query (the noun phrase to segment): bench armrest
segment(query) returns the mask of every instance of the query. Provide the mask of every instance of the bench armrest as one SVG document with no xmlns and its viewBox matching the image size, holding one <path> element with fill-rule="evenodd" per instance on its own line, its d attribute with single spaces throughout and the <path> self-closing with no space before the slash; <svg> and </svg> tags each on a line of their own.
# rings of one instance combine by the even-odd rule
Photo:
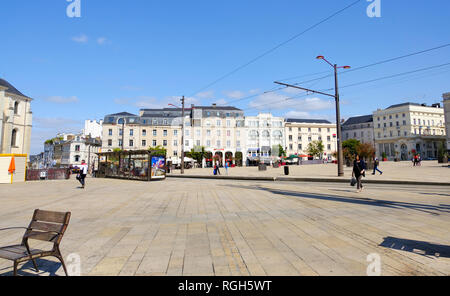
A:
<svg viewBox="0 0 450 296">
<path fill-rule="evenodd" d="M 29 229 L 26 227 L 9 227 L 7 228 L 1 228 L 0 231 L 8 230 L 13 229 Z"/>
</svg>

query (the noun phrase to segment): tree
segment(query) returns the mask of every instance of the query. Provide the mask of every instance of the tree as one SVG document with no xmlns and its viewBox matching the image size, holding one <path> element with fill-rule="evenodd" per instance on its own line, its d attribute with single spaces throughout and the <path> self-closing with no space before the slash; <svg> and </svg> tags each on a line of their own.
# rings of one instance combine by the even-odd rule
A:
<svg viewBox="0 0 450 296">
<path fill-rule="evenodd" d="M 371 144 L 367 143 L 361 143 L 356 147 L 356 151 L 360 158 L 363 158 L 369 161 L 371 161 L 373 158 L 375 154 L 375 150 Z"/>
<path fill-rule="evenodd" d="M 201 164 L 203 159 L 206 155 L 205 147 L 203 146 L 195 146 L 190 152 L 186 152 L 186 156 L 191 158 L 197 161 L 197 163 Z"/>
<path fill-rule="evenodd" d="M 347 155 L 350 155 L 353 156 L 348 158 L 352 158 L 356 153 L 357 155 L 357 147 L 362 144 L 361 143 L 359 140 L 353 139 L 348 139 L 350 140 L 343 141 L 342 144 L 343 152 L 345 148 L 347 153 Z"/>
<path fill-rule="evenodd" d="M 163 147 L 159 145 L 155 147 L 149 147 L 149 149 L 147 149 L 157 154 L 160 154 L 166 156 L 167 152 L 167 151 L 168 150 Z"/>
<path fill-rule="evenodd" d="M 274 145 L 272 148 L 272 155 L 275 155 L 279 157 L 286 156 L 286 153 L 282 146 L 280 144 L 278 145 Z M 278 155 L 276 155 L 276 151 L 278 151 Z"/>
<path fill-rule="evenodd" d="M 306 151 L 307 151 L 308 154 L 314 157 L 319 157 L 321 160 L 324 150 L 324 146 L 322 141 L 314 141 L 310 143 L 309 143 Z"/>
</svg>

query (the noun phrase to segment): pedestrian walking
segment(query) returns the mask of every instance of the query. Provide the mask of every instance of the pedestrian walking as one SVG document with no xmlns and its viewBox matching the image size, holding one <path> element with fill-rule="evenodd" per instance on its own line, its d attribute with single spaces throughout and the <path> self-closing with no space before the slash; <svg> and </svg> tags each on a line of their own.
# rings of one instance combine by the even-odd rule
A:
<svg viewBox="0 0 450 296">
<path fill-rule="evenodd" d="M 78 174 L 76 178 L 81 184 L 83 189 L 85 188 L 85 179 L 88 172 L 88 166 L 85 161 L 86 160 L 82 160 L 80 167 L 79 165 L 79 170 Z"/>
<path fill-rule="evenodd" d="M 375 158 L 374 163 L 374 167 L 372 175 L 375 175 L 376 173 L 377 170 L 380 174 L 380 176 L 383 172 L 378 168 L 379 166 L 379 162 L 378 158 Z"/>
<path fill-rule="evenodd" d="M 216 164 L 217 170 L 217 174 L 220 175 L 221 175 L 219 167 L 219 161 L 217 161 Z"/>
<path fill-rule="evenodd" d="M 357 184 L 357 192 L 361 192 L 363 190 L 362 179 L 362 178 L 365 173 L 365 171 L 364 162 L 361 162 L 359 155 L 356 155 L 353 166 L 352 177 L 356 178 Z"/>
</svg>

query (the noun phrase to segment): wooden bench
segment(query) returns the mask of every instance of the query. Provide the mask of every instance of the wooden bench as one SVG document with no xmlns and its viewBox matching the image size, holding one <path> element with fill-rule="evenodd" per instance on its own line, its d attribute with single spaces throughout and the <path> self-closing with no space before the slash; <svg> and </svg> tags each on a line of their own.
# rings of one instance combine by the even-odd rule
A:
<svg viewBox="0 0 450 296">
<path fill-rule="evenodd" d="M 14 268 L 13 275 L 17 276 L 17 267 L 19 263 L 31 260 L 37 272 L 39 272 L 35 259 L 44 257 L 53 256 L 59 259 L 63 267 L 66 276 L 68 275 L 66 267 L 60 250 L 59 245 L 70 220 L 71 212 L 54 212 L 35 209 L 32 220 L 25 232 L 21 244 L 2 247 L 0 247 L 0 258 L 10 260 L 14 262 Z M 30 239 L 52 242 L 54 247 L 50 250 L 30 249 L 28 241 Z M 11 227 L 13 228 L 0 229 L 1 230 L 5 230 L 24 227 Z"/>
</svg>

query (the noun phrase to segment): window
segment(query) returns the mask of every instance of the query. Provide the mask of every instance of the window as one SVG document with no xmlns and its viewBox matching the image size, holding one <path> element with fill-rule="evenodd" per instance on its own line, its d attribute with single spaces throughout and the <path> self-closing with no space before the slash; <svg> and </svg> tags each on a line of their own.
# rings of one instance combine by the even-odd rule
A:
<svg viewBox="0 0 450 296">
<path fill-rule="evenodd" d="M 401 131 L 399 129 L 398 134 L 399 137 L 401 135 Z"/>
<path fill-rule="evenodd" d="M 289 135 L 289 141 L 292 141 L 293 139 L 292 135 Z"/>
<path fill-rule="evenodd" d="M 200 140 L 196 140 L 196 146 L 200 146 L 201 142 L 200 144 Z"/>
<path fill-rule="evenodd" d="M 123 130 L 121 129 L 119 129 L 119 136 L 122 136 L 123 134 Z"/>
<path fill-rule="evenodd" d="M 327 128 L 327 132 L 329 133 L 330 132 L 330 128 Z"/>
<path fill-rule="evenodd" d="M 217 147 L 220 147 L 221 145 L 221 143 L 219 139 L 217 142 Z"/>
<path fill-rule="evenodd" d="M 312 140 L 311 136 L 309 136 L 308 139 L 309 142 L 313 141 Z"/>
<path fill-rule="evenodd" d="M 134 143 L 133 140 L 129 140 L 129 146 L 132 147 L 133 147 Z"/>
<path fill-rule="evenodd" d="M 403 120 L 403 124 L 405 127 L 406 123 L 406 120 Z"/>
<path fill-rule="evenodd" d="M 302 141 L 302 136 L 298 136 L 298 141 Z M 348 138 L 348 133 L 347 136 Z"/>
<path fill-rule="evenodd" d="M 123 146 L 122 138 L 121 140 L 120 138 L 118 142 L 119 146 Z"/>
<path fill-rule="evenodd" d="M 80 156 L 79 155 L 75 155 L 74 160 L 76 161 L 74 162 L 79 162 L 80 158 Z"/>
<path fill-rule="evenodd" d="M 217 136 L 219 136 L 220 138 L 221 134 L 220 130 L 217 130 Z"/>
<path fill-rule="evenodd" d="M 292 132 L 292 127 L 289 127 L 289 132 Z"/>
<path fill-rule="evenodd" d="M 329 143 L 327 146 L 327 150 L 331 150 L 331 145 Z"/>
<path fill-rule="evenodd" d="M 153 130 L 153 136 L 157 136 L 157 130 Z"/>
<path fill-rule="evenodd" d="M 189 130 L 185 130 L 185 135 L 188 136 L 190 135 L 190 131 Z"/>
<path fill-rule="evenodd" d="M 174 146 L 178 146 L 178 141 L 176 140 L 174 140 L 173 143 Z"/>
<path fill-rule="evenodd" d="M 289 150 L 293 150 L 293 144 L 289 144 Z"/>
<path fill-rule="evenodd" d="M 189 146 L 189 140 L 186 140 L 185 142 L 185 146 Z"/>
<path fill-rule="evenodd" d="M 379 122 L 378 124 L 378 128 L 381 128 L 381 126 Z"/>
<path fill-rule="evenodd" d="M 167 140 L 163 140 L 163 146 L 167 146 Z"/>
<path fill-rule="evenodd" d="M 167 119 L 164 119 L 164 125 L 167 125 L 168 123 Z"/>
<path fill-rule="evenodd" d="M 302 150 L 302 144 L 298 144 L 298 149 L 301 150 Z"/>
<path fill-rule="evenodd" d="M 108 146 L 112 146 L 112 139 L 108 139 Z"/>
<path fill-rule="evenodd" d="M 18 131 L 17 129 L 13 129 L 11 137 L 11 145 L 12 147 L 16 147 L 17 137 L 17 131 Z"/>
<path fill-rule="evenodd" d="M 331 141 L 331 136 L 327 136 L 327 141 Z"/>
<path fill-rule="evenodd" d="M 236 131 L 236 136 L 239 137 L 240 137 L 240 131 Z"/>
<path fill-rule="evenodd" d="M 178 134 L 178 130 L 174 130 L 173 132 L 174 136 L 177 136 Z"/>
<path fill-rule="evenodd" d="M 231 122 L 232 121 L 228 120 L 226 122 L 227 127 L 230 127 L 231 126 Z"/>
<path fill-rule="evenodd" d="M 399 122 L 397 120 L 396 125 L 397 126 L 399 126 Z"/>
<path fill-rule="evenodd" d="M 201 132 L 198 128 L 196 131 L 196 136 L 199 137 L 201 136 Z"/>
<path fill-rule="evenodd" d="M 163 136 L 167 136 L 168 133 L 167 130 L 163 130 Z"/>
<path fill-rule="evenodd" d="M 79 153 L 80 149 L 80 145 L 76 145 L 75 147 L 75 151 L 78 151 Z"/>
<path fill-rule="evenodd" d="M 207 140 L 207 147 L 210 147 L 211 145 L 211 141 L 209 140 Z"/>
<path fill-rule="evenodd" d="M 173 155 L 176 156 L 178 155 L 178 151 L 173 151 Z"/>
<path fill-rule="evenodd" d="M 211 130 L 207 130 L 207 135 L 208 137 L 211 136 Z"/>
<path fill-rule="evenodd" d="M 394 126 L 393 125 L 393 122 L 390 122 L 390 127 Z"/>
<path fill-rule="evenodd" d="M 113 133 L 112 129 L 109 129 L 108 131 L 108 135 L 111 136 L 112 136 L 112 132 Z"/>
<path fill-rule="evenodd" d="M 228 139 L 226 143 L 227 143 L 227 148 L 230 148 L 231 147 L 231 143 Z"/>
<path fill-rule="evenodd" d="M 146 145 L 146 140 L 142 140 L 142 146 L 145 147 Z"/>
<path fill-rule="evenodd" d="M 146 136 L 146 130 L 144 130 L 146 129 L 142 130 L 142 136 Z"/>
<path fill-rule="evenodd" d="M 318 131 L 321 132 L 321 128 L 318 128 Z"/>
<path fill-rule="evenodd" d="M 154 140 L 152 142 L 153 147 L 156 147 L 157 146 L 157 142 L 158 141 Z"/>
<path fill-rule="evenodd" d="M 308 128 L 308 132 L 311 132 L 311 128 Z"/>
<path fill-rule="evenodd" d="M 228 129 L 226 133 L 227 137 L 230 137 L 231 135 L 231 131 L 229 130 Z"/>
<path fill-rule="evenodd" d="M 17 115 L 18 115 L 19 102 L 16 101 L 14 104 L 14 114 Z"/>
<path fill-rule="evenodd" d="M 217 120 L 216 123 L 217 126 L 221 126 L 221 121 L 219 120 Z"/>
<path fill-rule="evenodd" d="M 130 129 L 130 136 L 133 136 L 134 133 L 133 129 Z"/>
</svg>

